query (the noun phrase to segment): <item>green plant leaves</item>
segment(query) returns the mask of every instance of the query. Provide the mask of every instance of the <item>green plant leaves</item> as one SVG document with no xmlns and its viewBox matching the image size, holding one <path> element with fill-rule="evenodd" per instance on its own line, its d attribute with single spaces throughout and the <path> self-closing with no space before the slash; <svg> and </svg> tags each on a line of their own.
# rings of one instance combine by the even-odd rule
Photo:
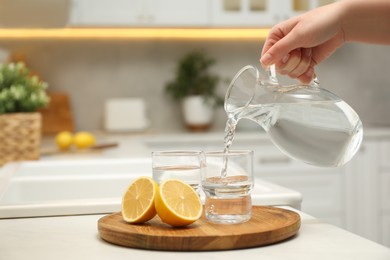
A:
<svg viewBox="0 0 390 260">
<path fill-rule="evenodd" d="M 189 53 L 180 59 L 176 71 L 176 75 L 175 79 L 167 83 L 165 87 L 166 92 L 175 100 L 179 101 L 188 96 L 195 95 L 203 95 L 208 103 L 211 99 L 215 105 L 219 105 L 223 104 L 223 99 L 216 94 L 216 89 L 220 79 L 217 75 L 210 74 L 209 69 L 211 66 L 215 64 L 215 60 L 209 57 L 204 53 L 200 51 L 194 51 Z"/>
<path fill-rule="evenodd" d="M 0 114 L 20 112 L 32 112 L 47 105 L 49 101 L 49 98 L 46 93 L 48 85 L 47 83 L 39 80 L 37 76 L 31 76 L 29 71 L 23 63 L 19 62 L 20 63 L 11 63 L 0 65 Z"/>
</svg>

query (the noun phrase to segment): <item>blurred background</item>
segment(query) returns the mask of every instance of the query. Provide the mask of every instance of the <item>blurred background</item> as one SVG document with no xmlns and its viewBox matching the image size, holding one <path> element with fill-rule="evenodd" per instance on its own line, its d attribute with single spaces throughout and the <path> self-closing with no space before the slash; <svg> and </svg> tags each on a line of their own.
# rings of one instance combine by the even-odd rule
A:
<svg viewBox="0 0 390 260">
<path fill-rule="evenodd" d="M 194 1 L 136 1 L 116 0 L 112 1 L 72 0 L 34 0 L 30 1 L 16 0 L 0 0 L 0 46 L 3 51 L 3 59 L 23 60 L 41 78 L 49 84 L 49 91 L 59 91 L 67 94 L 70 98 L 75 129 L 99 130 L 104 128 L 104 104 L 108 99 L 121 97 L 140 98 L 145 102 L 147 110 L 146 115 L 150 120 L 149 131 L 160 132 L 177 132 L 188 131 L 183 125 L 181 111 L 178 103 L 172 101 L 164 91 L 164 85 L 174 78 L 179 59 L 191 51 L 201 50 L 216 61 L 210 70 L 224 79 L 219 82 L 218 92 L 224 95 L 229 81 L 239 69 L 248 64 L 258 65 L 265 34 L 260 29 L 267 29 L 277 22 L 320 5 L 326 4 L 333 1 L 294 1 L 290 0 L 276 1 L 257 0 L 245 1 L 236 0 Z M 388 73 L 390 54 L 388 47 L 352 43 L 343 46 L 328 60 L 316 68 L 322 86 L 336 93 L 349 103 L 358 112 L 365 126 L 390 126 L 390 118 L 386 115 L 390 108 L 390 91 Z M 207 29 L 214 28 L 229 29 L 222 38 L 204 37 L 190 34 L 192 28 L 201 28 L 207 35 Z M 222 131 L 226 120 L 222 106 L 217 111 L 210 131 Z M 159 36 L 159 30 L 166 28 L 181 28 L 188 29 L 189 36 L 181 38 L 179 32 L 163 37 Z M 142 28 L 155 30 L 156 37 L 142 37 Z M 237 35 L 237 29 L 243 30 L 252 29 L 250 36 Z M 91 33 L 95 35 L 87 38 L 72 29 L 87 29 L 81 33 Z M 136 36 L 125 36 L 128 29 L 134 29 Z M 34 31 L 39 28 L 44 28 L 40 35 Z M 64 33 L 60 30 L 64 28 L 73 28 Z M 101 28 L 109 29 L 101 32 Z M 19 31 L 22 27 L 28 29 Z"/>
<path fill-rule="evenodd" d="M 33 75 L 48 83 L 51 100 L 48 108 L 40 111 L 43 116 L 43 137 L 41 141 L 39 131 L 33 143 L 26 139 L 25 144 L 34 143 L 35 154 L 21 146 L 21 139 L 13 128 L 6 133 L 0 123 L 0 165 L 16 158 L 6 158 L 11 152 L 28 154 L 27 159 L 44 160 L 61 159 L 149 157 L 151 151 L 169 149 L 222 149 L 225 124 L 227 118 L 222 106 L 214 107 L 210 122 L 197 121 L 190 126 L 185 123 L 181 102 L 176 102 L 166 91 L 167 84 L 178 78 L 181 61 L 190 54 L 196 52 L 202 53 L 206 61 L 212 60 L 207 72 L 218 77 L 215 95 L 223 98 L 230 81 L 242 67 L 249 64 L 258 66 L 263 44 L 269 30 L 274 24 L 312 9 L 336 1 L 328 0 L 102 0 L 0 0 L 0 63 L 24 62 Z M 364 125 L 365 139 L 356 157 L 344 167 L 330 168 L 318 168 L 288 158 L 273 145 L 257 124 L 240 121 L 234 147 L 255 150 L 254 169 L 256 176 L 300 192 L 303 196 L 302 211 L 390 247 L 390 131 L 390 78 L 389 74 L 390 50 L 388 46 L 348 43 L 315 69 L 321 86 L 337 94 L 356 110 Z M 53 134 L 64 130 L 72 132 L 89 131 L 96 134 L 97 143 L 110 141 L 119 146 L 100 153 L 76 152 L 71 150 L 57 156 L 40 152 L 40 145 L 45 142 L 55 148 Z M 9 150 L 3 143 L 12 140 Z M 193 134 L 193 130 L 202 131 L 200 135 Z M 0 115 L 0 119 L 7 120 L 7 115 Z"/>
</svg>

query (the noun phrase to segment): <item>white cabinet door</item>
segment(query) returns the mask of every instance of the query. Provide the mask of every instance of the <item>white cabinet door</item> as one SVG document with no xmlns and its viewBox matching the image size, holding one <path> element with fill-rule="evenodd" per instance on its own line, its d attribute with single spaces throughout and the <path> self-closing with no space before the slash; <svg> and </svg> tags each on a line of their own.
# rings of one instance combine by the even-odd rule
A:
<svg viewBox="0 0 390 260">
<path fill-rule="evenodd" d="M 256 141 L 251 142 L 253 143 L 239 144 L 254 150 L 254 170 L 256 177 L 290 188 L 299 192 L 303 195 L 302 210 L 305 212 L 332 224 L 344 227 L 345 223 L 345 193 L 343 188 L 345 180 L 345 175 L 346 167 L 332 168 L 316 167 L 290 158 L 283 154 L 275 145 L 268 143 L 254 145 Z"/>
<path fill-rule="evenodd" d="M 382 172 L 379 177 L 380 188 L 379 201 L 380 199 L 381 208 L 380 210 L 382 215 L 388 215 L 390 218 L 390 171 L 386 171 L 388 172 Z"/>
<path fill-rule="evenodd" d="M 256 175 L 263 179 L 300 192 L 303 196 L 302 207 L 302 211 L 335 225 L 343 227 L 345 223 L 345 211 L 344 213 L 345 204 L 343 186 L 343 181 L 344 177 L 342 169 L 335 169 L 331 170 L 327 169 L 314 168 L 310 171 L 305 171 L 289 170 L 287 167 L 284 171 L 264 172 L 258 175 Z"/>
<path fill-rule="evenodd" d="M 206 0 L 151 0 L 147 1 L 148 6 L 148 11 L 150 20 L 150 24 L 156 26 L 164 26 L 168 27 L 179 26 L 206 26 L 210 24 L 210 6 L 212 1 Z"/>
<path fill-rule="evenodd" d="M 298 15 L 299 15 L 312 9 L 335 2 L 337 0 L 292 0 L 288 2 L 291 4 L 289 4 L 286 18 L 292 17 Z"/>
<path fill-rule="evenodd" d="M 104 27 L 111 26 L 120 26 L 137 24 L 146 19 L 142 14 L 144 13 L 146 6 L 142 0 L 109 0 L 111 1 L 103 0 L 72 0 L 71 12 L 69 25 L 74 26 L 100 26 Z"/>
<path fill-rule="evenodd" d="M 100 26 L 104 27 L 111 26 L 181 27 L 196 26 L 207 26 L 222 27 L 226 26 L 235 27 L 245 26 L 256 27 L 269 27 L 283 20 L 319 6 L 333 2 L 335 0 L 211 0 L 109 0 L 72 0 L 69 23 L 70 26 Z"/>
<path fill-rule="evenodd" d="M 390 247 L 390 215 L 386 215 L 388 216 L 383 216 L 381 222 L 381 230 L 380 228 L 381 236 L 381 241 L 379 242 L 388 247 Z"/>
<path fill-rule="evenodd" d="M 251 26 L 262 27 L 271 26 L 282 19 L 282 14 L 284 14 L 286 9 L 286 4 L 289 4 L 289 0 L 277 0 L 279 1 L 271 0 L 214 0 L 212 2 L 211 13 L 212 25 L 216 27 L 221 26 Z"/>
<path fill-rule="evenodd" d="M 379 152 L 380 163 L 379 164 L 379 183 L 380 183 L 379 187 L 380 191 L 379 194 L 380 206 L 379 213 L 381 220 L 381 227 L 379 231 L 381 239 L 380 242 L 386 246 L 390 247 L 390 141 L 385 140 L 380 143 Z"/>
<path fill-rule="evenodd" d="M 300 14 L 320 6 L 334 2 L 336 0 L 214 0 L 212 3 L 212 9 L 211 14 L 213 26 L 234 26 L 269 27 L 279 22 Z"/>
<path fill-rule="evenodd" d="M 386 246 L 390 247 L 390 170 L 389 172 L 383 173 L 381 174 L 380 179 L 381 187 L 380 198 L 381 204 L 382 206 L 379 214 L 381 219 L 379 231 L 378 231 L 380 238 L 379 242 Z"/>
<path fill-rule="evenodd" d="M 71 10 L 70 25 L 77 26 L 100 26 L 104 27 L 111 26 L 144 26 L 148 27 L 171 26 L 205 26 L 210 24 L 210 1 L 206 0 L 115 0 L 73 0 Z"/>
</svg>

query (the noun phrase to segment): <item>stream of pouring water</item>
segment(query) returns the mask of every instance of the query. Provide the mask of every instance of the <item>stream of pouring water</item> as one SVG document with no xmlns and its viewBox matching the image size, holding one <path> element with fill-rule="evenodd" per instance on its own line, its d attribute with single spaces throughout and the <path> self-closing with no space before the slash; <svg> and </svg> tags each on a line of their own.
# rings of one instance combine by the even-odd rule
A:
<svg viewBox="0 0 390 260">
<path fill-rule="evenodd" d="M 221 171 L 221 178 L 225 178 L 227 174 L 228 160 L 228 155 L 230 147 L 232 144 L 234 138 L 237 121 L 233 116 L 229 116 L 228 120 L 227 121 L 225 129 L 224 146 L 224 150 L 223 167 Z"/>
</svg>

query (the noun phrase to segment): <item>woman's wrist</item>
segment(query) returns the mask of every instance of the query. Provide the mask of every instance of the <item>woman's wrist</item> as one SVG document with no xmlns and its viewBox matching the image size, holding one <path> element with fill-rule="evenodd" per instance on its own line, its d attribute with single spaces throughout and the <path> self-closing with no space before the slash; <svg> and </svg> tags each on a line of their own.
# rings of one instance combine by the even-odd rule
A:
<svg viewBox="0 0 390 260">
<path fill-rule="evenodd" d="M 345 42 L 355 42 L 378 43 L 390 43 L 390 0 L 344 0 L 339 2 L 338 3 L 341 14 L 340 19 L 341 26 L 344 36 Z"/>
<path fill-rule="evenodd" d="M 335 3 L 338 5 L 336 9 L 338 13 L 338 19 L 341 32 L 342 33 L 344 42 L 348 42 L 352 41 L 350 37 L 350 32 L 351 26 L 353 27 L 355 22 L 353 21 L 355 16 L 355 14 L 353 14 L 354 10 L 353 3 L 354 0 L 346 0 Z"/>
</svg>

